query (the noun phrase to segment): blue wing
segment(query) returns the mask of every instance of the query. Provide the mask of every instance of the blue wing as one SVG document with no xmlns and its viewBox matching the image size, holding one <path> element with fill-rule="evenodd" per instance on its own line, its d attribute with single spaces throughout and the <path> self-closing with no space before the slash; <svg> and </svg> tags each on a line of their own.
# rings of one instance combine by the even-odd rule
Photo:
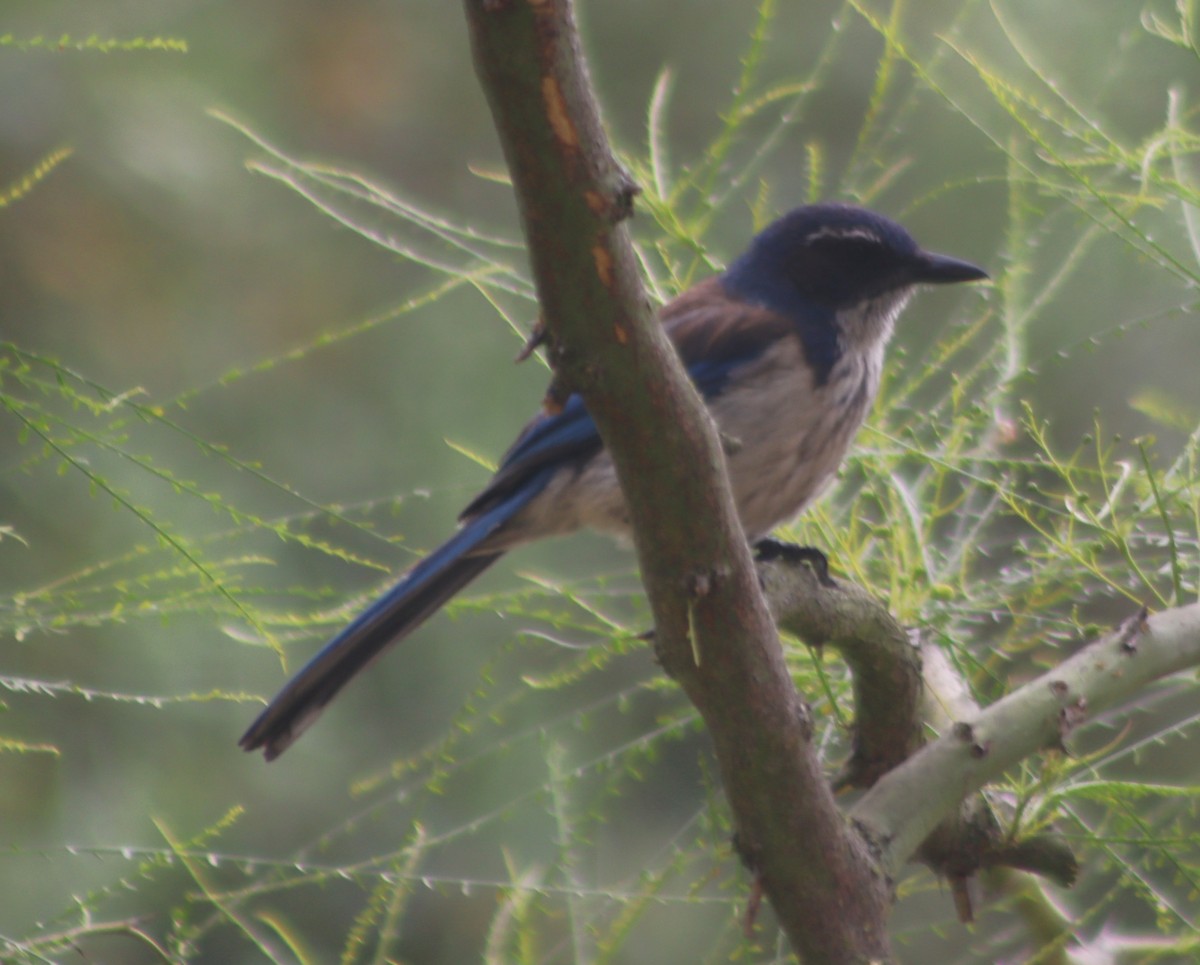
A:
<svg viewBox="0 0 1200 965">
<path fill-rule="evenodd" d="M 511 497 L 514 493 L 527 490 L 533 480 L 540 480 L 535 489 L 541 490 L 557 468 L 573 463 L 583 463 L 603 447 L 595 424 L 579 396 L 575 394 L 569 397 L 560 411 L 542 413 L 529 422 L 502 459 L 496 474 L 486 488 L 460 513 L 460 519 L 468 520 Z"/>
</svg>

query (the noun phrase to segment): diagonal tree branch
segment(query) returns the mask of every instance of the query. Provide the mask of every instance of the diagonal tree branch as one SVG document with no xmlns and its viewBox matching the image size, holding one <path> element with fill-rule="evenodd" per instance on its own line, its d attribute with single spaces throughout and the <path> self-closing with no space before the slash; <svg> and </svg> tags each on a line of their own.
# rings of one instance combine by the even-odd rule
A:
<svg viewBox="0 0 1200 965">
<path fill-rule="evenodd" d="M 625 228 L 632 188 L 607 145 L 585 71 L 569 0 L 464 0 L 477 71 L 487 95 L 516 189 L 553 360 L 562 383 L 582 394 L 613 457 L 631 514 L 642 572 L 655 619 L 659 659 L 701 712 L 712 737 L 743 858 L 750 864 L 796 950 L 810 962 L 865 962 L 891 959 L 885 925 L 891 894 L 864 842 L 842 819 L 810 743 L 809 710 L 795 691 L 734 510 L 717 435 L 670 345 L 650 317 Z"/>
<path fill-rule="evenodd" d="M 1105 637 L 1091 643 L 1053 669 L 994 703 L 972 720 L 958 722 L 952 729 L 880 780 L 849 813 L 863 831 L 883 847 L 881 856 L 886 868 L 894 869 L 913 855 L 939 822 L 964 798 L 1023 759 L 1039 751 L 1059 747 L 1067 734 L 1090 716 L 1142 691 L 1150 682 L 1200 664 L 1200 604 L 1193 604 L 1149 616 L 1143 610 Z"/>
</svg>

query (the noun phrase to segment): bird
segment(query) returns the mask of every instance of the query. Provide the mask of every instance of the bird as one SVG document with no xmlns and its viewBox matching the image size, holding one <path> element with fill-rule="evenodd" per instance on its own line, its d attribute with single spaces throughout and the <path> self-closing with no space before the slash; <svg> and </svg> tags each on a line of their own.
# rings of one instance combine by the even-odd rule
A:
<svg viewBox="0 0 1200 965">
<path fill-rule="evenodd" d="M 801 514 L 831 482 L 874 402 L 894 324 L 918 286 L 980 281 L 988 274 L 974 263 L 923 249 L 903 227 L 883 215 L 852 204 L 828 202 L 796 207 L 765 227 L 724 271 L 701 281 L 661 307 L 658 317 L 725 441 L 727 471 L 744 535 L 751 544 L 767 543 L 771 530 Z M 288 748 L 352 678 L 419 626 L 509 550 L 532 541 L 586 528 L 628 536 L 629 517 L 611 459 L 581 396 L 548 400 L 507 451 L 489 483 L 462 511 L 456 533 L 413 566 L 318 652 L 279 692 L 240 739 L 240 746 L 273 760 Z"/>
</svg>

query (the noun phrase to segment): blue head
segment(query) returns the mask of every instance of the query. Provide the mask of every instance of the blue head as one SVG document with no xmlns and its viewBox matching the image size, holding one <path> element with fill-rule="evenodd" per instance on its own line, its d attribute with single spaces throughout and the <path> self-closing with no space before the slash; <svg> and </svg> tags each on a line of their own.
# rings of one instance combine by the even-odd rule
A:
<svg viewBox="0 0 1200 965">
<path fill-rule="evenodd" d="M 986 272 L 972 263 L 924 251 L 902 226 L 876 213 L 847 204 L 824 203 L 797 208 L 768 226 L 754 238 L 748 250 L 729 266 L 722 280 L 728 292 L 808 324 L 839 319 L 844 323 L 862 311 L 887 317 L 887 328 L 916 285 L 953 283 L 987 278 Z"/>
</svg>

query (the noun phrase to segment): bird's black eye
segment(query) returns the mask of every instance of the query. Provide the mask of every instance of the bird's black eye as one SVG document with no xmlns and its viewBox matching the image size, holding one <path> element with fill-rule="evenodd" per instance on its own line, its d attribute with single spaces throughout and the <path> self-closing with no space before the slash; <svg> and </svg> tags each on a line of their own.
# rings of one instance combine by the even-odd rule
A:
<svg viewBox="0 0 1200 965">
<path fill-rule="evenodd" d="M 852 231 L 848 232 L 816 232 L 807 240 L 807 255 L 794 268 L 794 279 L 801 289 L 813 296 L 837 304 L 855 301 L 881 293 L 896 285 L 898 269 L 902 260 L 894 249 L 873 233 Z"/>
<path fill-rule="evenodd" d="M 879 272 L 886 272 L 898 262 L 898 251 L 873 232 L 852 230 L 842 232 L 818 232 L 810 237 L 809 249 L 813 258 L 824 265 L 826 269 L 868 278 Z"/>
</svg>

